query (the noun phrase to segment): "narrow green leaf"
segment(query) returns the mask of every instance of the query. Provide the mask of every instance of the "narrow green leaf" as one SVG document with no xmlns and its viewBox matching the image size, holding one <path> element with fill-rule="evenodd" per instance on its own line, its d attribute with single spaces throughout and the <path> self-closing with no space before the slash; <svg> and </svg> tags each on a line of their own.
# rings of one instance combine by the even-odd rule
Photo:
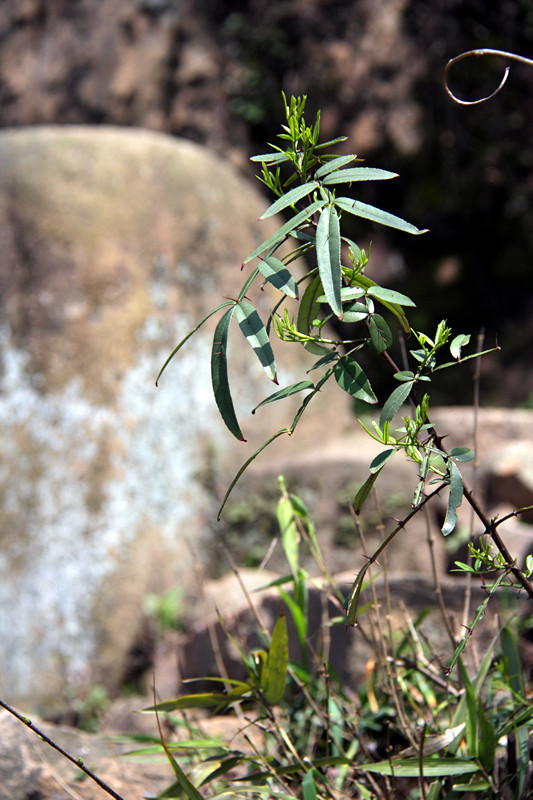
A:
<svg viewBox="0 0 533 800">
<path fill-rule="evenodd" d="M 461 505 L 463 494 L 463 480 L 459 469 L 453 461 L 449 459 L 448 464 L 450 479 L 450 487 L 448 503 L 445 521 L 442 528 L 442 532 L 444 536 L 449 535 L 455 528 L 457 520 L 457 508 Z"/>
<path fill-rule="evenodd" d="M 247 264 L 257 256 L 261 254 L 266 250 L 273 247 L 280 242 L 290 233 L 305 222 L 313 214 L 327 204 L 327 200 L 320 200 L 313 203 L 303 211 L 297 214 L 290 220 L 283 225 L 273 234 L 263 242 L 244 260 L 243 264 Z"/>
<path fill-rule="evenodd" d="M 283 434 L 291 434 L 292 429 L 285 428 L 278 431 L 274 434 L 265 442 L 246 460 L 232 480 L 225 494 L 217 515 L 217 520 L 219 520 L 226 503 L 234 487 L 246 469 L 252 462 L 270 443 Z"/>
<path fill-rule="evenodd" d="M 336 198 L 334 202 L 336 206 L 356 216 L 365 218 L 383 225 L 401 230 L 405 232 L 417 235 L 427 232 L 426 230 L 420 230 L 413 225 L 394 215 L 362 202 L 348 198 Z"/>
<path fill-rule="evenodd" d="M 319 272 L 325 295 L 332 310 L 338 318 L 342 320 L 341 287 L 342 277 L 340 227 L 338 214 L 333 206 L 326 206 L 321 212 L 316 231 L 316 252 Z"/>
<path fill-rule="evenodd" d="M 402 307 L 398 303 L 390 302 L 381 297 L 378 301 L 394 314 L 398 319 L 405 333 L 409 335 L 411 334 L 411 329 Z M 365 291 L 372 287 L 381 288 L 372 280 L 365 275 L 358 273 L 351 279 L 353 283 L 365 289 Z"/>
<path fill-rule="evenodd" d="M 373 346 L 378 353 L 382 353 L 390 347 L 393 341 L 392 333 L 386 321 L 381 315 L 374 314 L 370 317 L 369 326 L 370 339 Z"/>
<path fill-rule="evenodd" d="M 491 774 L 494 767 L 495 755 L 497 744 L 497 740 L 494 726 L 485 713 L 483 709 L 481 698 L 478 698 L 478 711 L 480 739 L 479 744 L 479 758 L 483 766 L 487 773 Z"/>
<path fill-rule="evenodd" d="M 521 661 L 515 636 L 510 628 L 506 624 L 503 628 L 500 635 L 503 653 L 507 661 L 507 669 L 510 685 L 514 693 L 520 697 L 525 697 L 525 686 L 523 676 Z"/>
<path fill-rule="evenodd" d="M 390 172 L 382 169 L 361 167 L 354 167 L 356 168 L 343 169 L 327 176 L 323 181 L 323 185 L 332 185 L 350 182 L 376 180 L 384 180 L 398 177 L 397 173 Z"/>
<path fill-rule="evenodd" d="M 265 219 L 296 203 L 305 196 L 311 193 L 318 185 L 318 181 L 314 181 L 300 185 L 285 194 L 273 203 L 263 214 L 259 219 Z"/>
<path fill-rule="evenodd" d="M 285 616 L 282 609 L 274 629 L 270 646 L 268 659 L 267 674 L 267 683 L 265 695 L 268 702 L 272 704 L 276 704 L 280 702 L 284 693 L 289 661 L 289 651 L 287 626 Z"/>
<path fill-rule="evenodd" d="M 334 372 L 334 368 L 332 365 L 322 376 L 317 383 L 314 389 L 310 394 L 306 396 L 296 414 L 290 427 L 290 434 L 293 434 L 307 406 L 315 395 L 317 394 L 325 383 L 331 376 Z"/>
<path fill-rule="evenodd" d="M 341 136 L 334 139 L 318 144 L 315 149 L 322 149 L 326 147 L 332 146 L 346 141 L 348 137 L 344 136 Z"/>
<path fill-rule="evenodd" d="M 360 595 L 363 587 L 367 571 L 372 564 L 369 560 L 361 569 L 358 573 L 351 588 L 350 592 L 344 604 L 347 610 L 346 625 L 349 626 L 353 626 L 357 624 L 356 621 Z M 370 476 L 375 479 L 377 472 L 375 476 Z"/>
<path fill-rule="evenodd" d="M 224 706 L 228 704 L 228 697 L 225 693 L 209 692 L 207 693 L 197 693 L 189 695 L 184 695 L 178 698 L 160 702 L 156 705 L 143 709 L 144 711 L 173 712 L 171 711 L 193 708 L 208 708 Z"/>
<path fill-rule="evenodd" d="M 459 665 L 461 676 L 465 686 L 466 702 L 467 711 L 465 732 L 468 750 L 468 753 L 475 758 L 478 758 L 479 748 L 478 709 L 477 705 L 476 692 L 462 661 L 459 661 Z"/>
<path fill-rule="evenodd" d="M 263 259 L 259 258 L 258 267 L 259 271 L 264 278 L 268 282 L 285 294 L 296 299 L 298 298 L 298 287 L 294 278 L 283 262 L 273 256 L 268 256 Z"/>
<path fill-rule="evenodd" d="M 251 162 L 272 163 L 280 163 L 289 160 L 288 156 L 283 152 L 275 152 L 271 153 L 256 155 L 250 158 Z"/>
<path fill-rule="evenodd" d="M 415 307 L 416 304 L 408 297 L 394 290 L 392 290 L 376 285 L 368 287 L 367 293 L 379 300 L 383 300 L 390 303 L 394 303 L 401 306 L 406 306 Z"/>
<path fill-rule="evenodd" d="M 413 381 L 407 381 L 400 384 L 391 394 L 386 401 L 381 413 L 379 423 L 380 428 L 382 428 L 386 422 L 390 422 L 408 397 L 413 385 Z"/>
<path fill-rule="evenodd" d="M 373 391 L 366 375 L 360 366 L 350 356 L 342 356 L 334 367 L 335 379 L 340 387 L 354 398 L 372 404 L 377 403 L 377 399 Z"/>
<path fill-rule="evenodd" d="M 457 758 L 442 758 L 424 757 L 421 762 L 419 758 L 408 758 L 397 760 L 393 759 L 369 764 L 358 764 L 358 769 L 396 777 L 420 777 L 420 767 L 422 766 L 424 777 L 428 778 L 461 775 L 477 772 L 479 767 L 476 761 Z"/>
<path fill-rule="evenodd" d="M 235 315 L 242 332 L 250 345 L 256 354 L 268 377 L 275 383 L 277 383 L 275 359 L 273 351 L 265 328 L 260 318 L 258 313 L 252 304 L 245 300 L 240 300 L 235 307 Z"/>
<path fill-rule="evenodd" d="M 363 484 L 358 491 L 353 502 L 354 512 L 359 515 L 373 487 L 379 473 L 379 471 L 374 471 L 376 472 L 370 474 L 370 475 Z"/>
<path fill-rule="evenodd" d="M 470 355 L 461 358 L 460 361 L 461 364 L 469 360 L 479 358 L 487 354 L 500 350 L 499 346 L 483 351 L 474 353 Z M 454 366 L 457 366 L 458 361 L 450 361 L 452 362 L 447 362 L 438 366 L 433 370 L 434 372 Z"/>
<path fill-rule="evenodd" d="M 229 325 L 235 309 L 235 303 L 231 308 L 224 314 L 217 324 L 213 340 L 211 359 L 211 370 L 212 384 L 216 403 L 222 418 L 231 433 L 239 440 L 245 441 L 235 414 L 229 384 L 227 365 L 227 350 Z"/>
<path fill-rule="evenodd" d="M 299 539 L 299 534 L 292 504 L 288 496 L 282 495 L 279 500 L 277 505 L 276 514 L 281 536 L 282 546 L 290 568 L 294 578 L 296 580 L 298 571 Z"/>
<path fill-rule="evenodd" d="M 392 457 L 397 451 L 393 448 L 383 451 L 375 457 L 371 463 L 370 468 L 370 473 L 373 474 L 379 472 L 383 467 Z"/>
<path fill-rule="evenodd" d="M 309 336 L 312 335 L 313 321 L 318 317 L 320 310 L 320 304 L 317 299 L 323 292 L 321 280 L 318 274 L 309 283 L 300 301 L 297 319 L 297 329 L 302 333 Z M 328 348 L 310 341 L 304 346 L 308 351 L 317 355 L 322 355 L 329 353 Z"/>
<path fill-rule="evenodd" d="M 305 775 L 302 781 L 302 786 L 303 800 L 318 800 L 318 796 L 314 779 L 314 774 L 315 770 L 311 768 Z"/>
<path fill-rule="evenodd" d="M 354 153 L 350 155 L 340 156 L 329 161 L 316 170 L 315 174 L 315 178 L 322 178 L 330 173 L 343 167 L 352 161 L 357 157 Z"/>
<path fill-rule="evenodd" d="M 259 407 L 278 400 L 286 398 L 307 389 L 313 389 L 314 385 L 312 381 L 308 380 L 304 380 L 284 388 L 272 394 L 259 403 L 251 412 L 253 415 Z"/>
<path fill-rule="evenodd" d="M 197 324 L 195 328 L 188 333 L 179 343 L 170 354 L 161 368 L 156 379 L 155 384 L 157 386 L 160 378 L 167 366 L 180 349 L 197 330 L 212 316 L 220 310 L 229 306 L 233 306 L 233 301 L 226 301 L 212 310 Z"/>
</svg>

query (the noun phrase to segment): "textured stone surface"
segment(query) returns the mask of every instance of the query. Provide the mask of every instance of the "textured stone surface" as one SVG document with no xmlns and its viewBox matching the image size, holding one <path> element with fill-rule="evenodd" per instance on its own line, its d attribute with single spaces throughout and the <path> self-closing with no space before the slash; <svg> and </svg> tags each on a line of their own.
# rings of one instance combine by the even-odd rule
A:
<svg viewBox="0 0 533 800">
<path fill-rule="evenodd" d="M 215 468 L 223 488 L 272 423 L 270 411 L 258 418 L 248 445 L 236 443 L 218 418 L 210 387 L 209 358 L 213 326 L 207 323 L 163 376 L 159 390 L 154 387 L 155 375 L 177 341 L 226 295 L 234 294 L 244 280 L 239 268 L 244 257 L 273 228 L 256 224 L 265 202 L 236 172 L 201 147 L 146 132 L 101 128 L 31 128 L 0 133 L 0 418 L 2 426 L 0 480 L 0 607 L 5 610 L 0 619 L 0 690 L 7 697 L 46 698 L 70 684 L 101 681 L 111 688 L 122 678 L 126 654 L 139 629 L 144 594 L 189 581 L 197 557 L 204 567 L 219 558 L 211 543 L 218 498 L 209 476 Z M 238 330 L 229 342 L 239 374 L 231 373 L 241 416 L 268 393 L 272 387 Z M 268 297 L 260 292 L 258 309 L 267 309 Z"/>
</svg>

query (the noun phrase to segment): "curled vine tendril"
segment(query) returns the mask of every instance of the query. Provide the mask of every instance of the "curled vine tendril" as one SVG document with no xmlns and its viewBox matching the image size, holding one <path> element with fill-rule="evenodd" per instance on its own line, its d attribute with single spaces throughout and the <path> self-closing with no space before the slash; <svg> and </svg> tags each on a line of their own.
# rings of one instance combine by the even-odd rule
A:
<svg viewBox="0 0 533 800">
<path fill-rule="evenodd" d="M 448 85 L 448 74 L 451 67 L 462 59 L 473 56 L 495 55 L 514 61 L 531 66 L 533 66 L 533 60 L 514 53 L 493 49 L 476 49 L 461 53 L 461 54 L 449 60 L 444 70 L 443 77 L 443 82 L 445 90 L 455 103 L 462 105 L 475 105 L 480 104 L 489 100 L 496 96 L 501 90 L 505 84 L 509 75 L 510 69 L 509 65 L 506 66 L 502 79 L 498 87 L 489 95 L 476 100 L 464 100 L 457 97 L 450 89 Z"/>
</svg>

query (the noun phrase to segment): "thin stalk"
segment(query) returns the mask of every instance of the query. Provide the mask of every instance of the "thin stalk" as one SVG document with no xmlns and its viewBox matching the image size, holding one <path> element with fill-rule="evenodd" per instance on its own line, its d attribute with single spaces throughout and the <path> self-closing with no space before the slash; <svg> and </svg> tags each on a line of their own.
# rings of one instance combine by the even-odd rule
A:
<svg viewBox="0 0 533 800">
<path fill-rule="evenodd" d="M 109 795 L 117 800 L 124 800 L 124 798 L 116 792 L 96 774 L 85 766 L 81 758 L 75 758 L 49 737 L 28 718 L 20 714 L 5 702 L 0 699 L 0 707 L 1 707 L 15 717 L 47 744 L 54 749 L 84 773 Z"/>
</svg>

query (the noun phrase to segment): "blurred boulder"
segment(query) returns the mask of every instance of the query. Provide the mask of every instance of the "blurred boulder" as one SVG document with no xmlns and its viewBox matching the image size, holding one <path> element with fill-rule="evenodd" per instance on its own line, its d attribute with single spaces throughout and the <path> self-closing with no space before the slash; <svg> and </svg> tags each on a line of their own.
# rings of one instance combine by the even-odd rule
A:
<svg viewBox="0 0 533 800">
<path fill-rule="evenodd" d="M 149 132 L 108 128 L 37 127 L 0 132 L 0 417 L 2 425 L 0 469 L 0 692 L 10 700 L 44 701 L 76 686 L 97 682 L 114 691 L 129 668 L 125 661 L 142 627 L 142 602 L 146 592 L 160 592 L 193 579 L 196 560 L 207 570 L 220 560 L 212 529 L 220 497 L 235 471 L 276 424 L 269 409 L 256 420 L 248 444 L 235 442 L 220 420 L 212 398 L 209 358 L 214 321 L 200 330 L 162 377 L 160 388 L 153 386 L 160 367 L 177 342 L 226 295 L 234 295 L 243 282 L 242 260 L 274 227 L 256 222 L 266 205 L 257 192 L 230 167 L 202 147 Z M 238 328 L 229 341 L 239 373 L 231 376 L 240 417 L 273 390 Z M 257 307 L 263 316 L 270 303 L 266 292 L 258 292 Z M 280 381 L 291 374 L 280 368 Z"/>
</svg>

